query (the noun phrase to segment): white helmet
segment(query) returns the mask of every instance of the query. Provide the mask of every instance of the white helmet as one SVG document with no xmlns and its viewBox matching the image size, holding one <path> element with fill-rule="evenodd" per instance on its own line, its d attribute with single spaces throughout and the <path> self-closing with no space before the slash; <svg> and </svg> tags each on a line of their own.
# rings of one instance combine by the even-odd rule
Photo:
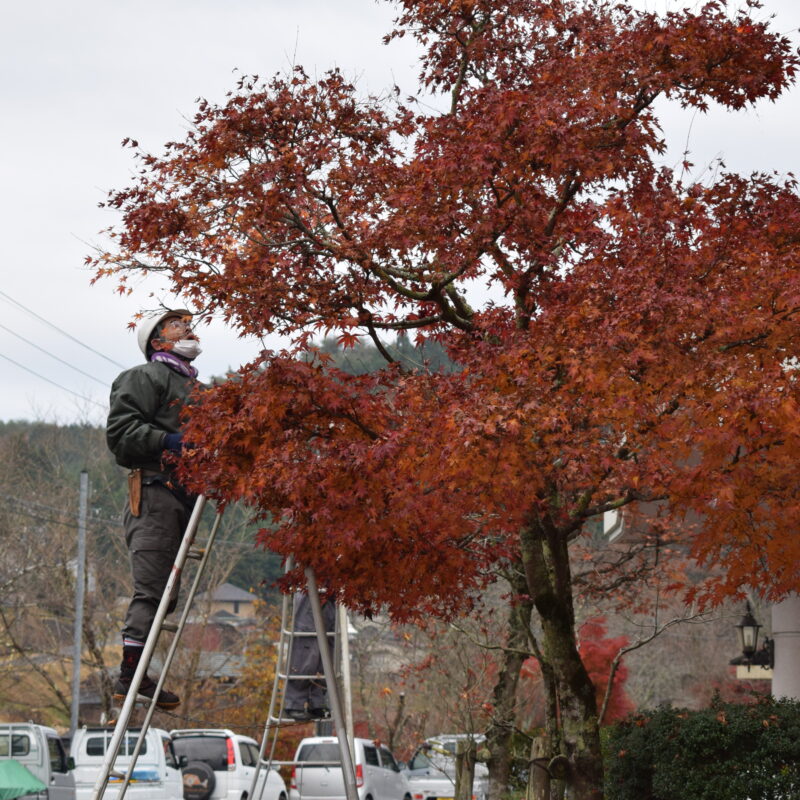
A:
<svg viewBox="0 0 800 800">
<path fill-rule="evenodd" d="M 168 310 L 142 321 L 139 326 L 137 332 L 137 339 L 139 347 L 143 354 L 147 357 L 148 353 L 148 347 L 156 329 L 165 319 L 172 317 L 192 317 L 193 313 L 185 309 L 175 309 L 173 310 Z"/>
</svg>

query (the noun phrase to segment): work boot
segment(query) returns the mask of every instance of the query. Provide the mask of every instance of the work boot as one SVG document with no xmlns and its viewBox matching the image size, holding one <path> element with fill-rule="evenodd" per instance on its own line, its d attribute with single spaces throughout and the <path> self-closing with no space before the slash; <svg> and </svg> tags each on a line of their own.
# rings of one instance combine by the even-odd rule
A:
<svg viewBox="0 0 800 800">
<path fill-rule="evenodd" d="M 140 685 L 136 700 L 139 702 L 149 702 L 153 698 L 156 687 L 156 682 L 151 679 L 148 675 L 145 675 Z M 180 698 L 175 694 L 165 689 L 161 689 L 155 707 L 165 710 L 175 709 L 180 703 Z M 121 675 L 114 687 L 114 699 L 124 703 L 133 678 L 126 679 Z"/>
<path fill-rule="evenodd" d="M 114 687 L 113 698 L 118 701 L 124 702 L 136 671 L 143 651 L 143 647 L 124 646 L 122 659 L 120 667 L 120 675 Z M 148 702 L 153 699 L 156 683 L 146 674 L 141 682 L 137 696 L 137 700 L 141 702 Z M 166 710 L 176 708 L 180 703 L 180 698 L 175 694 L 166 690 L 162 689 L 156 702 L 157 707 Z"/>
<path fill-rule="evenodd" d="M 306 710 L 305 708 L 301 709 L 293 708 L 288 708 L 283 710 L 283 718 L 295 721 L 310 721 L 312 718 Z"/>
</svg>

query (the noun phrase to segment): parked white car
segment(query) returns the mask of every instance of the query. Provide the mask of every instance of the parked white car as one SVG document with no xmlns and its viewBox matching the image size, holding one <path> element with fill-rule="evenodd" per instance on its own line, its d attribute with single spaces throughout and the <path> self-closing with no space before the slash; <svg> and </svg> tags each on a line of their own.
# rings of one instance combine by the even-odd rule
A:
<svg viewBox="0 0 800 800">
<path fill-rule="evenodd" d="M 50 800 L 75 800 L 75 779 L 68 759 L 61 741 L 56 731 L 52 728 L 31 723 L 0 723 L 0 759 L 13 759 L 21 764 L 47 787 L 41 796 Z"/>
<path fill-rule="evenodd" d="M 183 763 L 184 800 L 247 800 L 258 760 L 259 746 L 255 740 L 226 729 L 184 729 L 171 731 L 172 742 L 177 756 Z M 287 790 L 283 780 L 276 768 L 266 770 L 266 764 L 262 763 L 253 800 L 287 800 Z"/>
<path fill-rule="evenodd" d="M 345 790 L 337 737 L 310 737 L 301 741 L 296 752 L 290 787 L 289 800 L 345 800 Z M 387 747 L 367 739 L 355 738 L 354 743 L 354 763 L 356 784 L 359 800 L 412 800 L 408 782 L 394 757 Z"/>
<path fill-rule="evenodd" d="M 453 800 L 455 792 L 455 758 L 458 741 L 472 738 L 479 747 L 486 740 L 482 735 L 456 734 L 444 734 L 427 740 L 416 749 L 404 771 L 412 791 L 413 800 Z M 488 767 L 479 761 L 475 766 L 472 798 L 476 800 L 484 800 L 488 795 Z"/>
<path fill-rule="evenodd" d="M 171 738 L 166 731 L 156 728 L 148 728 L 124 798 L 144 800 L 183 800 L 183 785 L 178 759 L 173 750 Z M 114 732 L 113 728 L 99 727 L 83 727 L 75 732 L 71 746 L 71 753 L 75 766 L 76 800 L 90 800 L 97 779 L 102 769 L 106 751 Z M 124 780 L 139 733 L 138 729 L 130 728 L 124 738 L 104 795 L 104 800 L 115 800 L 119 793 L 119 788 Z"/>
</svg>

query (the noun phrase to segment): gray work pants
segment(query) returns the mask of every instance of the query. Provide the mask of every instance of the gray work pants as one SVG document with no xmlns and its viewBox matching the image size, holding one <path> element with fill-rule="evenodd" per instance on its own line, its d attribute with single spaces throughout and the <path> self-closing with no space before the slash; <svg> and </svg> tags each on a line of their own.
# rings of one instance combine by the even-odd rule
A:
<svg viewBox="0 0 800 800">
<path fill-rule="evenodd" d="M 133 517 L 127 504 L 124 515 L 124 524 L 133 578 L 133 595 L 127 611 L 122 632 L 123 636 L 142 642 L 146 640 L 159 604 L 165 589 L 190 516 L 190 511 L 164 486 L 155 483 L 142 486 L 141 513 L 139 517 Z M 175 585 L 170 601 L 169 612 L 174 611 L 177 604 L 179 585 L 179 580 Z"/>
<path fill-rule="evenodd" d="M 309 709 L 327 708 L 327 694 L 325 677 L 314 680 L 289 678 L 286 684 L 284 706 L 287 710 L 303 710 L 307 702 Z M 324 675 L 322 659 L 316 636 L 293 638 L 289 670 L 289 675 Z M 314 632 L 315 628 L 310 602 L 306 593 L 298 592 L 295 597 L 294 631 L 299 632 Z M 335 605 L 331 602 L 325 602 L 322 606 L 322 614 L 326 632 L 333 633 L 335 626 Z M 333 653 L 333 637 L 329 635 L 328 639 Z"/>
</svg>

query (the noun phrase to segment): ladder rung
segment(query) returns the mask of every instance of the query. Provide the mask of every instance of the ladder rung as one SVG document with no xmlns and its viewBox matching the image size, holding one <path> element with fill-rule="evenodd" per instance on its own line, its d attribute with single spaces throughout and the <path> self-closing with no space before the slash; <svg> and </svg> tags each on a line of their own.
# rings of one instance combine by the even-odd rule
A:
<svg viewBox="0 0 800 800">
<path fill-rule="evenodd" d="M 279 673 L 279 678 L 291 680 L 291 679 L 298 680 L 325 680 L 324 674 L 305 675 L 301 674 L 291 674 Z"/>
<path fill-rule="evenodd" d="M 174 633 L 178 631 L 178 624 L 170 621 L 164 621 L 161 625 L 161 630 Z"/>
<path fill-rule="evenodd" d="M 341 761 L 331 761 L 327 762 L 319 761 L 315 762 L 301 761 L 283 761 L 273 760 L 269 763 L 274 766 L 306 766 L 313 767 L 326 766 L 341 767 Z M 262 759 L 262 764 L 268 763 L 266 759 Z"/>
<path fill-rule="evenodd" d="M 190 548 L 187 552 L 186 556 L 188 559 L 201 560 L 204 556 L 206 552 L 206 548 Z"/>
<path fill-rule="evenodd" d="M 318 634 L 314 631 L 297 631 L 293 632 L 289 629 L 285 629 L 281 632 L 287 636 L 291 636 L 295 638 L 312 637 L 316 637 Z M 333 637 L 337 634 L 334 632 L 327 632 L 327 636 Z"/>
</svg>

